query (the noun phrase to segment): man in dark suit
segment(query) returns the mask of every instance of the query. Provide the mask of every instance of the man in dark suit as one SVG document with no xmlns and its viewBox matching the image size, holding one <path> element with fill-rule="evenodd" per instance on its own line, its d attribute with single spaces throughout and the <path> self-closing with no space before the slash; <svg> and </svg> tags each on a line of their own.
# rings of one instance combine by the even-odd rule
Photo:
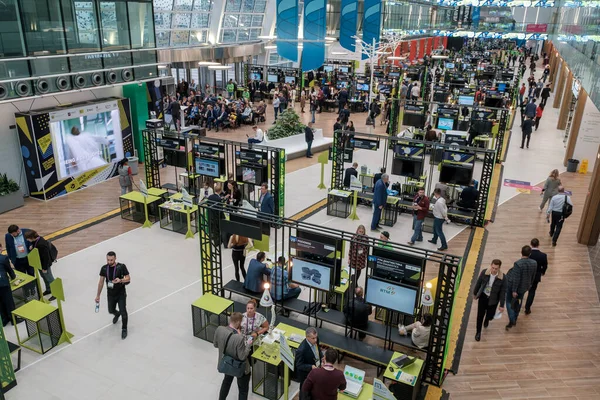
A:
<svg viewBox="0 0 600 400">
<path fill-rule="evenodd" d="M 305 128 L 305 140 L 307 144 L 307 148 L 306 155 L 307 158 L 312 158 L 313 156 L 311 149 L 314 138 L 314 132 L 312 126 L 312 122 L 309 122 Z"/>
<path fill-rule="evenodd" d="M 528 147 L 529 149 L 529 144 L 533 128 L 533 118 L 528 115 L 526 115 L 526 117 L 522 125 L 522 140 L 520 148 L 523 149 L 526 144 L 527 149 Z"/>
<path fill-rule="evenodd" d="M 295 364 L 296 377 L 300 383 L 300 388 L 302 388 L 303 384 L 311 370 L 320 367 L 321 363 L 321 353 L 317 330 L 313 327 L 308 327 L 305 332 L 306 336 L 305 340 L 300 345 L 296 351 L 294 364 Z M 301 392 L 300 395 L 300 400 L 306 400 L 306 395 Z"/>
<path fill-rule="evenodd" d="M 462 190 L 460 197 L 460 200 L 456 203 L 459 207 L 467 209 L 474 209 L 477 207 L 478 191 L 475 187 L 475 181 L 471 179 L 470 185 Z"/>
<path fill-rule="evenodd" d="M 376 230 L 380 228 L 379 223 L 381 216 L 382 210 L 385 205 L 387 201 L 387 183 L 389 179 L 389 174 L 382 174 L 381 179 L 376 182 L 374 190 L 373 207 L 373 215 L 371 225 L 371 230 Z"/>
<path fill-rule="evenodd" d="M 16 225 L 10 225 L 8 228 L 8 232 L 5 236 L 5 241 L 7 254 L 15 269 L 23 273 L 35 276 L 33 267 L 29 265 L 27 256 L 29 252 L 29 245 L 25 238 L 25 234 L 30 230 L 25 228 L 21 229 Z"/>
<path fill-rule="evenodd" d="M 528 292 L 527 300 L 525 306 L 525 314 L 527 315 L 531 313 L 531 307 L 533 303 L 535 296 L 536 290 L 538 285 L 541 281 L 541 277 L 545 275 L 548 265 L 547 255 L 539 250 L 539 240 L 535 238 L 531 240 L 531 253 L 529 258 L 537 262 L 537 269 L 535 277 L 533 282 Z"/>
<path fill-rule="evenodd" d="M 9 259 L 7 256 L 0 254 L 0 307 L 0 312 L 3 325 L 4 326 L 11 322 L 12 316 L 12 312 L 15 308 L 14 300 L 12 295 L 12 291 L 10 285 L 10 281 L 15 279 L 16 275 L 10 265 Z M 2 250 L 2 246 L 0 243 L 0 253 Z"/>
<path fill-rule="evenodd" d="M 351 176 L 358 177 L 358 171 L 357 173 L 358 163 L 354 162 L 351 167 L 350 167 L 345 170 L 344 181 L 343 179 L 343 184 L 345 188 L 349 188 L 350 186 L 351 180 Z"/>
<path fill-rule="evenodd" d="M 263 275 L 271 276 L 271 269 L 268 268 L 264 262 L 266 258 L 265 253 L 261 251 L 257 254 L 256 259 L 252 259 L 249 264 L 248 269 L 244 283 L 244 288 L 250 291 L 261 295 L 264 290 L 264 282 Z"/>
<path fill-rule="evenodd" d="M 355 290 L 355 296 L 353 300 L 349 300 L 343 311 L 349 325 L 350 325 L 354 328 L 365 330 L 368 326 L 369 315 L 372 315 L 372 307 L 365 302 L 363 295 L 364 292 L 362 287 L 357 287 Z M 359 332 L 358 336 L 361 341 L 366 337 L 366 333 L 362 332 Z"/>
<path fill-rule="evenodd" d="M 261 194 L 259 198 L 259 208 L 260 212 L 272 215 L 274 215 L 274 199 L 272 194 L 268 190 L 268 185 L 265 181 L 261 186 L 260 190 Z"/>
</svg>

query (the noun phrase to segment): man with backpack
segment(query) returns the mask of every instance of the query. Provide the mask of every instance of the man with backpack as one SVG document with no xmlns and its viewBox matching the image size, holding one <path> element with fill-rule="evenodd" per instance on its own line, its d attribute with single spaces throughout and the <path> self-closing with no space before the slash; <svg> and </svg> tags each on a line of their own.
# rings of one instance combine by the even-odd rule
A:
<svg viewBox="0 0 600 400">
<path fill-rule="evenodd" d="M 571 215 L 573 211 L 573 204 L 570 197 L 564 192 L 564 187 L 559 185 L 557 194 L 551 198 L 547 211 L 547 222 L 551 222 L 549 235 L 552 237 L 552 246 L 555 247 L 565 219 Z"/>
<path fill-rule="evenodd" d="M 107 264 L 101 267 L 95 303 L 99 303 L 102 290 L 105 282 L 107 287 L 107 300 L 108 312 L 114 315 L 112 322 L 116 324 L 120 316 L 122 320 L 122 340 L 126 339 L 127 335 L 127 331 L 128 315 L 126 307 L 126 291 L 125 286 L 130 283 L 130 275 L 125 264 L 116 262 L 116 253 L 110 250 L 107 254 Z M 119 310 L 115 309 L 118 303 Z"/>
</svg>

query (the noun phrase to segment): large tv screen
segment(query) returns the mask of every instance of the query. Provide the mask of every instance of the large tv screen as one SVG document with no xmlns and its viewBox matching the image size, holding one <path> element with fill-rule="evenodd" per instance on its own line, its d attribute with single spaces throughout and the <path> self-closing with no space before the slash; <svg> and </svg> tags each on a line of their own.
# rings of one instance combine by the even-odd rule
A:
<svg viewBox="0 0 600 400">
<path fill-rule="evenodd" d="M 292 277 L 292 281 L 304 286 L 308 286 L 317 289 L 325 291 L 330 291 L 331 283 L 332 268 L 326 265 L 307 261 L 297 258 L 293 258 Z"/>
<path fill-rule="evenodd" d="M 200 158 L 196 158 L 195 162 L 196 172 L 198 174 L 211 177 L 217 178 L 220 176 L 219 165 L 219 161 Z"/>
<path fill-rule="evenodd" d="M 451 130 L 453 129 L 454 121 L 453 119 L 439 117 L 438 122 L 437 129 L 444 130 Z"/>
<path fill-rule="evenodd" d="M 468 186 L 472 179 L 474 169 L 460 166 L 455 166 L 451 164 L 443 164 L 441 168 L 440 173 L 439 181 L 442 182 L 455 184 L 464 186 Z"/>
<path fill-rule="evenodd" d="M 413 315 L 417 300 L 418 288 L 404 286 L 399 284 L 395 284 L 387 281 L 371 277 L 367 278 L 366 293 L 366 302 L 373 305 L 411 315 Z"/>
<path fill-rule="evenodd" d="M 122 134 L 119 108 L 93 114 L 87 114 L 64 120 L 50 122 L 50 128 L 56 161 L 58 178 L 63 179 L 83 173 L 103 166 L 109 163 L 121 161 L 124 157 Z"/>
</svg>

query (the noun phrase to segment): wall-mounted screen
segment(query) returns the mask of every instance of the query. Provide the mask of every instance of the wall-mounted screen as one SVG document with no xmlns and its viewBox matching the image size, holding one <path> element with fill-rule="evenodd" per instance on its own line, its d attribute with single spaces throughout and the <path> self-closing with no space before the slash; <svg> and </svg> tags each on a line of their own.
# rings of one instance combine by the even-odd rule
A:
<svg viewBox="0 0 600 400">
<path fill-rule="evenodd" d="M 391 78 L 399 78 L 400 76 L 400 72 L 389 72 L 388 76 Z"/>
<path fill-rule="evenodd" d="M 295 83 L 296 79 L 295 77 L 291 76 L 286 76 L 285 79 L 285 83 L 291 84 Z"/>
<path fill-rule="evenodd" d="M 253 72 L 251 73 L 250 74 L 250 79 L 255 80 L 260 80 L 262 79 L 262 75 L 261 73 Z"/>
<path fill-rule="evenodd" d="M 345 66 L 342 66 L 338 68 L 339 72 L 346 73 L 348 73 L 349 69 L 349 68 Z"/>
<path fill-rule="evenodd" d="M 199 158 L 196 158 L 195 163 L 195 167 L 196 173 L 202 175 L 217 178 L 220 176 L 219 165 L 219 161 Z"/>
<path fill-rule="evenodd" d="M 325 291 L 329 291 L 331 287 L 331 282 L 332 268 L 326 265 L 313 262 L 309 262 L 305 260 L 297 258 L 292 259 L 293 264 L 292 271 L 292 281 L 302 285 Z"/>
<path fill-rule="evenodd" d="M 54 153 L 57 161 L 57 173 L 59 179 L 64 179 L 70 176 L 74 176 L 105 165 L 111 162 L 121 161 L 124 157 L 122 134 L 120 123 L 120 114 L 118 108 L 114 110 L 84 115 L 59 121 L 50 122 L 50 128 Z"/>
<path fill-rule="evenodd" d="M 453 63 L 448 62 L 446 63 L 445 64 L 445 68 L 448 69 L 453 69 L 455 68 L 455 64 Z"/>
<path fill-rule="evenodd" d="M 498 86 L 497 90 L 502 93 L 505 92 L 506 88 L 506 83 L 499 83 Z"/>
<path fill-rule="evenodd" d="M 422 175 L 423 171 L 423 163 L 421 159 L 398 158 L 394 158 L 392 163 L 392 167 L 391 174 L 396 175 L 403 176 L 411 178 L 418 178 Z"/>
<path fill-rule="evenodd" d="M 331 72 L 333 71 L 333 67 L 328 65 L 327 65 L 323 67 L 324 71 L 327 72 Z"/>
<path fill-rule="evenodd" d="M 242 165 L 237 167 L 237 181 L 251 184 L 255 185 L 259 185 L 264 182 L 263 178 L 267 175 L 264 172 L 263 167 L 256 167 L 246 166 Z"/>
<path fill-rule="evenodd" d="M 337 86 L 338 89 L 345 88 L 349 87 L 348 86 L 348 82 L 342 81 L 338 81 L 336 86 Z"/>
<path fill-rule="evenodd" d="M 387 281 L 371 277 L 367 278 L 366 293 L 366 302 L 373 305 L 411 315 L 413 315 L 417 300 L 417 295 L 418 289 L 413 287 L 408 287 L 398 284 L 391 283 Z"/>
<path fill-rule="evenodd" d="M 453 119 L 445 118 L 439 118 L 438 121 L 437 129 L 444 130 L 451 130 L 453 129 L 454 121 Z"/>
<path fill-rule="evenodd" d="M 369 91 L 369 84 L 363 83 L 357 83 L 356 87 L 358 91 Z"/>
<path fill-rule="evenodd" d="M 375 247 L 373 250 L 373 254 L 368 257 L 369 266 L 375 269 L 380 269 L 376 276 L 390 280 L 390 275 L 386 275 L 386 270 L 388 274 L 394 269 L 402 269 L 403 271 L 401 279 L 401 283 L 407 284 L 415 286 L 420 286 L 425 264 L 425 260 L 419 257 L 406 253 L 394 251 L 388 249 Z M 387 266 L 381 265 L 380 260 L 387 260 Z"/>
<path fill-rule="evenodd" d="M 459 95 L 458 102 L 461 105 L 473 105 L 474 103 L 474 96 L 471 96 Z"/>
<path fill-rule="evenodd" d="M 473 168 L 470 168 L 462 166 L 456 166 L 451 164 L 447 164 L 443 163 L 441 168 L 440 173 L 439 181 L 442 182 L 455 184 L 464 186 L 468 186 L 472 180 L 473 172 Z"/>
<path fill-rule="evenodd" d="M 278 76 L 274 74 L 268 74 L 267 78 L 268 82 L 278 83 Z"/>
</svg>

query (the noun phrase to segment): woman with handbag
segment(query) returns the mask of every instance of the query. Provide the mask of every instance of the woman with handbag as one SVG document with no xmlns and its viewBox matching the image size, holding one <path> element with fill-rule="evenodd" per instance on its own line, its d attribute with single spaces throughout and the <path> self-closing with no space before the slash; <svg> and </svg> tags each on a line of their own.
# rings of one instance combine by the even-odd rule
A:
<svg viewBox="0 0 600 400">
<path fill-rule="evenodd" d="M 366 264 L 369 247 L 368 244 L 368 238 L 366 235 L 366 229 L 364 225 L 359 225 L 355 235 L 353 236 L 350 247 L 349 258 L 349 264 L 350 268 L 356 270 L 356 281 L 358 282 L 361 272 L 365 268 Z"/>
<path fill-rule="evenodd" d="M 542 194 L 543 198 L 541 203 L 539 207 L 540 213 L 545 206 L 546 202 L 550 200 L 554 195 L 558 194 L 558 188 L 561 184 L 561 180 L 559 178 L 559 171 L 555 168 L 550 174 L 546 181 L 542 190 Z"/>
<path fill-rule="evenodd" d="M 245 281 L 245 277 L 246 279 L 245 261 L 248 249 L 252 247 L 252 243 L 250 239 L 246 237 L 235 234 L 229 238 L 228 248 L 232 248 L 232 258 L 234 266 L 235 272 L 235 277 L 238 282 L 240 282 L 240 270 Z"/>
</svg>

